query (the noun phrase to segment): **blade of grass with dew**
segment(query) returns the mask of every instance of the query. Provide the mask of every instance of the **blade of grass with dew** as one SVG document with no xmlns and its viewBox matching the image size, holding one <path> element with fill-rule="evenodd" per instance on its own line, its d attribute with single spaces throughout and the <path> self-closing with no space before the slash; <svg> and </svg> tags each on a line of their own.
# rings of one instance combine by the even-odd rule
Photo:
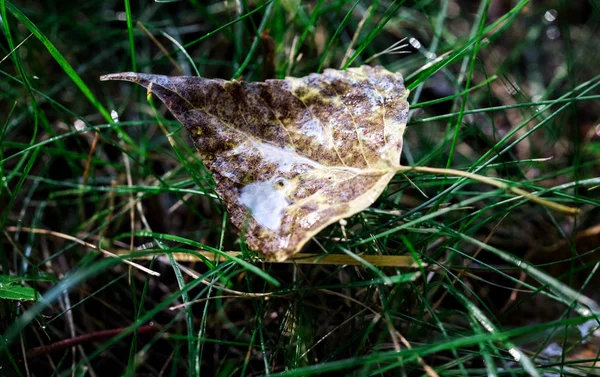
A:
<svg viewBox="0 0 600 377">
<path fill-rule="evenodd" d="M 484 108 L 463 111 L 463 115 L 470 115 L 490 112 L 503 111 L 511 109 L 527 107 L 536 107 L 542 105 L 552 105 L 562 103 L 570 103 L 582 101 L 595 101 L 600 99 L 600 95 L 592 95 L 588 96 L 576 97 L 569 98 L 531 102 L 519 103 L 508 105 L 486 107 Z M 409 125 L 413 125 L 441 120 L 459 116 L 460 112 L 455 112 L 442 115 L 410 121 Z M 418 108 L 420 107 L 438 103 L 455 98 L 460 94 L 466 93 L 464 92 L 455 95 L 439 99 L 416 104 L 415 106 L 411 106 L 411 108 Z M 475 86 L 469 89 L 469 92 L 476 88 L 478 86 Z"/>
<path fill-rule="evenodd" d="M 360 55 L 370 44 L 381 32 L 385 26 L 396 13 L 400 7 L 404 4 L 405 0 L 395 0 L 389 7 L 387 12 L 382 19 L 368 35 L 365 39 L 359 46 L 349 59 L 342 69 L 348 68 Z"/>
<path fill-rule="evenodd" d="M 11 13 L 17 19 L 32 33 L 42 42 L 52 56 L 79 89 L 90 102 L 100 113 L 104 117 L 106 121 L 112 124 L 113 121 L 109 111 L 99 102 L 85 83 L 50 40 L 39 30 L 35 24 L 16 7 L 11 2 L 6 2 L 6 7 Z M 118 134 L 132 147 L 135 147 L 136 143 L 125 133 L 117 126 L 116 126 Z"/>
<path fill-rule="evenodd" d="M 490 333 L 496 333 L 499 331 L 494 324 L 485 315 L 479 308 L 467 299 L 464 295 L 457 291 L 453 291 L 453 296 L 457 298 L 468 311 L 473 319 L 480 323 L 483 328 Z M 533 377 L 541 376 L 536 367 L 533 363 L 530 358 L 513 343 L 507 340 L 500 340 L 500 341 L 508 352 L 513 358 L 517 362 L 522 366 L 524 371 L 529 375 Z M 495 369 L 493 363 L 489 362 L 491 358 L 488 357 L 488 361 L 489 365 L 485 365 Z M 486 347 L 485 342 L 481 346 Z"/>
<path fill-rule="evenodd" d="M 412 90 L 421 83 L 445 67 L 453 63 L 469 51 L 473 44 L 477 43 L 478 37 L 470 39 L 470 40 L 458 49 L 453 51 L 450 56 L 422 72 L 419 73 L 416 79 L 406 86 L 408 90 Z M 482 34 L 486 35 L 493 30 L 496 30 L 498 25 L 510 26 L 511 22 L 504 22 L 512 18 L 514 21 L 514 16 L 520 12 L 529 2 L 529 0 L 522 0 L 509 11 L 486 28 L 484 30 Z M 409 75 L 404 79 L 407 81 L 411 80 L 413 75 Z M 499 35 L 501 31 L 496 31 L 493 35 Z"/>
</svg>

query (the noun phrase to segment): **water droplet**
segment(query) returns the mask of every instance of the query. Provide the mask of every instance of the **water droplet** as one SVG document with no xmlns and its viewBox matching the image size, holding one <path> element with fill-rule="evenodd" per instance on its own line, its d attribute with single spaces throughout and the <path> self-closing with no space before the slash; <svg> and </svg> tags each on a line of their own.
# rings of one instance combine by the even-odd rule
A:
<svg viewBox="0 0 600 377">
<path fill-rule="evenodd" d="M 559 28 L 556 26 L 551 26 L 546 30 L 546 34 L 549 39 L 554 40 L 559 38 L 561 34 Z"/>
<path fill-rule="evenodd" d="M 422 44 L 415 38 L 411 38 L 410 37 L 409 42 L 414 48 L 418 50 L 422 48 Z"/>
<path fill-rule="evenodd" d="M 549 23 L 550 23 L 556 20 L 557 12 L 555 9 L 551 9 L 551 10 L 546 11 L 544 15 L 544 20 Z"/>
<path fill-rule="evenodd" d="M 74 121 L 74 128 L 78 131 L 82 131 L 86 129 L 86 125 L 85 124 L 82 120 L 78 119 Z"/>
</svg>

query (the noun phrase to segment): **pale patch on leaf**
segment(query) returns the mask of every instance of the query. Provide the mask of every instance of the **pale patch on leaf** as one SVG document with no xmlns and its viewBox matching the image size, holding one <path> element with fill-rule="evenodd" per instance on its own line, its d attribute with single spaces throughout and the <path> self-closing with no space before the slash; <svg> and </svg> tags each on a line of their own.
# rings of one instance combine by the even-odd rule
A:
<svg viewBox="0 0 600 377">
<path fill-rule="evenodd" d="M 227 207 L 233 224 L 244 230 L 248 246 L 263 253 L 270 260 L 283 260 L 300 250 L 307 241 L 326 226 L 363 210 L 377 199 L 399 167 L 403 138 L 408 112 L 407 92 L 401 75 L 378 67 L 363 66 L 342 71 L 328 69 L 322 74 L 312 74 L 307 77 L 251 83 L 194 77 L 171 77 L 147 74 L 121 73 L 103 76 L 102 80 L 125 80 L 138 83 L 159 97 L 188 130 L 205 164 L 213 174 L 218 192 Z"/>
</svg>

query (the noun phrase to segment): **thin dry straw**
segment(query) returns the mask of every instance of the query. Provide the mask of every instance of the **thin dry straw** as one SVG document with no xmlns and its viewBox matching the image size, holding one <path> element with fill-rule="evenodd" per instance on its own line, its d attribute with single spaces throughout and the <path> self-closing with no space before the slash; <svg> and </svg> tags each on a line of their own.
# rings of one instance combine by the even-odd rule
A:
<svg viewBox="0 0 600 377">
<path fill-rule="evenodd" d="M 331 265 L 362 265 L 359 261 L 345 254 L 320 254 L 298 253 L 284 261 L 274 262 L 267 261 L 257 258 L 257 262 L 276 263 L 312 264 Z M 417 265 L 411 256 L 369 255 L 361 255 L 361 258 L 375 266 L 382 267 L 417 267 Z M 192 254 L 178 252 L 171 255 L 179 262 L 195 262 L 201 260 L 197 253 L 211 261 L 218 261 L 223 262 L 229 260 L 226 256 L 219 256 L 211 252 L 203 251 L 198 251 Z M 138 255 L 132 254 L 131 259 L 143 259 L 147 260 L 152 259 L 155 255 Z M 242 252 L 236 252 L 230 251 L 225 254 L 237 257 L 241 256 Z M 122 256 L 131 254 L 126 250 L 122 250 L 115 253 Z"/>
</svg>

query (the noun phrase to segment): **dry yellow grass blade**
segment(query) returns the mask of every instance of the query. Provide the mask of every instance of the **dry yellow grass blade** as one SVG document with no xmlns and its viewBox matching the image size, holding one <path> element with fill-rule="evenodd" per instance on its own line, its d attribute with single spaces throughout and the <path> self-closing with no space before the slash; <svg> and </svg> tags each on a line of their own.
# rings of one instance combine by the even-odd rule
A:
<svg viewBox="0 0 600 377">
<path fill-rule="evenodd" d="M 363 265 L 358 261 L 347 254 L 321 254 L 297 253 L 292 257 L 283 261 L 269 261 L 258 259 L 255 261 L 266 263 L 274 263 L 326 265 Z M 408 256 L 372 255 L 360 255 L 361 258 L 372 265 L 378 267 L 417 267 L 416 263 L 412 257 Z M 178 252 L 172 254 L 176 261 L 181 262 L 196 262 L 202 259 L 198 255 Z M 199 254 L 211 261 L 218 261 L 222 262 L 231 260 L 224 256 L 219 256 L 211 252 L 203 251 L 196 251 L 195 253 Z M 133 255 L 131 259 L 151 260 L 154 256 L 152 255 L 143 255 L 137 256 Z M 230 251 L 224 253 L 236 257 L 240 257 L 242 253 Z M 129 255 L 131 251 L 125 250 L 119 250 L 116 255 Z"/>
</svg>

